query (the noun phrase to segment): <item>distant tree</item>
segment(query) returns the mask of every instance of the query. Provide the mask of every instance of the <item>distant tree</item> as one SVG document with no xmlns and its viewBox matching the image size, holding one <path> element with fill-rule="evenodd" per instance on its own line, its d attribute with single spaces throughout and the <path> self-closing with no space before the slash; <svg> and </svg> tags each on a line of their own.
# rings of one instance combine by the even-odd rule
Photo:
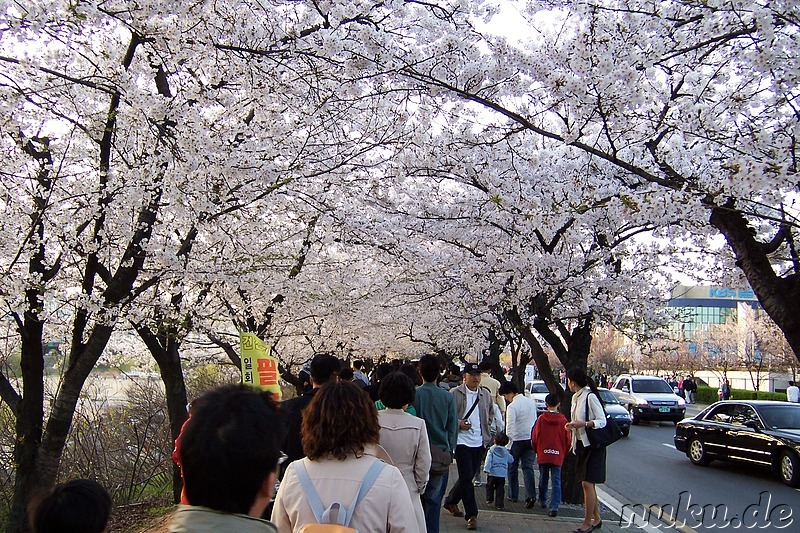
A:
<svg viewBox="0 0 800 533">
<path fill-rule="evenodd" d="M 595 329 L 590 350 L 589 365 L 597 371 L 611 375 L 617 375 L 626 371 L 625 364 L 620 358 L 620 352 L 623 345 L 623 341 L 622 334 L 613 328 L 607 327 Z"/>
</svg>

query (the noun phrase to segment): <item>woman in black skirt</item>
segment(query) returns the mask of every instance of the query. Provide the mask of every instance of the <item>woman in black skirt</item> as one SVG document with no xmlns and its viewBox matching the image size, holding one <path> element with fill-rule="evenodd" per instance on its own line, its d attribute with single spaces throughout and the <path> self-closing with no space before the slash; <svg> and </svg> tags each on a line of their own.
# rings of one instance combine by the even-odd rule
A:
<svg viewBox="0 0 800 533">
<path fill-rule="evenodd" d="M 567 375 L 567 386 L 574 393 L 571 403 L 571 421 L 566 424 L 566 428 L 571 431 L 572 451 L 576 456 L 577 479 L 581 479 L 585 505 L 584 519 L 580 527 L 574 530 L 574 533 L 587 533 L 602 527 L 595 484 L 605 482 L 606 472 L 606 448 L 596 449 L 590 448 L 585 428 L 603 428 L 606 422 L 604 410 L 596 388 L 582 369 L 572 368 Z"/>
</svg>

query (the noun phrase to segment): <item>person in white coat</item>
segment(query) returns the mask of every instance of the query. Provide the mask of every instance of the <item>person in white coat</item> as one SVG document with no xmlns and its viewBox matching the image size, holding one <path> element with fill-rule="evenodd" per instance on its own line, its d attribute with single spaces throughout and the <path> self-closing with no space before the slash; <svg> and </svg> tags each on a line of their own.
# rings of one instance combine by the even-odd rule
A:
<svg viewBox="0 0 800 533">
<path fill-rule="evenodd" d="M 351 505 L 367 473 L 378 459 L 380 431 L 377 410 L 367 394 L 355 383 L 340 381 L 328 383 L 320 388 L 304 412 L 301 433 L 306 458 L 290 464 L 278 490 L 271 519 L 280 533 L 299 532 L 304 525 L 318 523 L 298 474 L 300 463 L 306 472 L 324 508 L 336 502 L 346 506 Z M 399 469 L 387 463 L 353 511 L 349 527 L 366 532 L 378 531 L 394 533 L 420 532 L 406 483 Z"/>
<path fill-rule="evenodd" d="M 425 421 L 405 412 L 406 407 L 414 401 L 415 386 L 409 377 L 400 372 L 392 372 L 382 379 L 378 397 L 387 408 L 378 412 L 380 428 L 380 445 L 386 450 L 395 466 L 400 469 L 408 488 L 420 531 L 426 531 L 425 518 L 420 496 L 424 491 L 428 480 L 431 463 L 431 455 Z"/>
</svg>

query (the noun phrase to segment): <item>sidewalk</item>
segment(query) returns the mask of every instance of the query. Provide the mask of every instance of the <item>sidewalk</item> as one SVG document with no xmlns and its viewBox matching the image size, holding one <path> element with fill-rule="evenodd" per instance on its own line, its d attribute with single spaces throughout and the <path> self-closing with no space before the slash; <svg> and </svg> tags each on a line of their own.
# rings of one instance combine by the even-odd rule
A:
<svg viewBox="0 0 800 533">
<path fill-rule="evenodd" d="M 505 532 L 564 533 L 570 532 L 579 527 L 583 518 L 583 505 L 561 504 L 558 517 L 548 517 L 548 509 L 542 509 L 538 505 L 532 509 L 525 509 L 525 502 L 506 502 L 505 511 L 497 511 L 485 501 L 485 486 L 475 487 L 479 512 L 477 531 L 488 533 Z M 619 526 L 619 517 L 609 508 L 601 503 L 600 509 L 603 526 L 596 533 L 620 533 L 624 530 Z M 466 530 L 464 517 L 454 517 L 447 511 L 442 508 L 440 526 L 440 532 L 461 532 Z M 450 471 L 448 490 L 454 483 L 458 475 L 454 464 Z M 636 530 L 635 526 L 626 530 Z"/>
<path fill-rule="evenodd" d="M 518 503 L 507 502 L 505 511 L 496 511 L 484 501 L 484 487 L 476 487 L 476 498 L 479 510 L 478 523 L 478 530 L 487 533 L 511 532 L 562 533 L 570 532 L 580 526 L 583 516 L 583 505 L 562 504 L 558 517 L 548 517 L 547 510 L 537 507 L 529 510 L 524 508 L 524 502 Z M 607 499 L 614 500 L 614 490 L 603 485 L 598 485 L 598 493 L 601 504 L 600 508 L 603 527 L 595 533 L 619 533 L 633 531 L 658 531 L 657 527 L 642 525 L 628 525 L 623 529 L 618 515 L 603 502 Z M 466 531 L 464 518 L 455 518 L 442 508 L 440 531 L 449 533 Z M 686 417 L 693 417 L 708 406 L 704 404 L 691 404 L 687 406 Z M 448 491 L 458 475 L 454 464 L 450 472 Z"/>
<path fill-rule="evenodd" d="M 551 518 L 547 515 L 545 510 L 525 510 L 523 504 L 521 512 L 505 511 L 489 511 L 481 510 L 478 517 L 478 531 L 489 533 L 509 532 L 560 533 L 570 532 L 581 525 L 582 518 L 582 511 L 578 512 L 579 516 L 568 516 L 564 513 L 560 513 L 558 517 Z M 466 531 L 464 518 L 455 518 L 447 512 L 443 511 L 440 524 L 440 532 L 461 532 Z M 602 528 L 595 533 L 619 533 L 623 532 L 617 517 L 611 513 L 608 517 L 605 512 L 601 513 L 603 521 Z M 637 530 L 637 528 L 629 528 L 624 531 Z"/>
</svg>

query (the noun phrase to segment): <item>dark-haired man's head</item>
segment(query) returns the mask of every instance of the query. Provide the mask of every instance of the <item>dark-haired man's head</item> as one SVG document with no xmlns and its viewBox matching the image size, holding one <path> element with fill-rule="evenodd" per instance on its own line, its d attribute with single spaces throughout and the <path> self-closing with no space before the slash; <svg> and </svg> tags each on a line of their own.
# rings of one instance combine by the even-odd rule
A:
<svg viewBox="0 0 800 533">
<path fill-rule="evenodd" d="M 67 532 L 100 533 L 105 531 L 109 517 L 112 504 L 111 498 L 107 491 L 96 481 L 85 479 L 76 479 L 64 483 L 58 484 L 49 492 L 33 500 L 29 508 L 30 525 L 35 533 L 56 533 Z"/>
<path fill-rule="evenodd" d="M 385 376 L 394 371 L 394 366 L 390 363 L 385 362 L 378 364 L 375 370 L 375 381 L 380 382 Z"/>
<path fill-rule="evenodd" d="M 438 358 L 432 354 L 426 354 L 421 357 L 418 363 L 418 368 L 424 382 L 431 383 L 436 382 L 440 374 L 440 366 Z"/>
<path fill-rule="evenodd" d="M 363 366 L 363 361 L 361 360 L 354 360 L 352 363 L 352 367 L 356 370 L 361 370 Z"/>
<path fill-rule="evenodd" d="M 410 363 L 405 363 L 400 367 L 399 371 L 409 377 L 412 381 L 414 386 L 418 386 L 422 384 L 422 380 L 418 368 L 414 364 Z"/>
<path fill-rule="evenodd" d="M 338 378 L 343 381 L 352 381 L 354 377 L 354 371 L 352 367 L 344 366 L 340 368 L 338 374 Z"/>
<path fill-rule="evenodd" d="M 502 395 L 509 394 L 515 394 L 513 395 L 519 394 L 519 388 L 514 382 L 508 381 L 504 381 L 501 385 L 498 390 L 498 394 Z"/>
<path fill-rule="evenodd" d="M 391 372 L 381 380 L 379 392 L 379 398 L 386 407 L 394 409 L 401 409 L 413 402 L 415 397 L 415 385 L 409 376 L 401 372 Z"/>
<path fill-rule="evenodd" d="M 322 353 L 314 356 L 310 365 L 310 374 L 312 385 L 317 388 L 330 381 L 335 376 L 337 376 L 341 366 L 341 361 L 336 357 L 329 354 Z"/>
<path fill-rule="evenodd" d="M 272 497 L 276 479 L 281 444 L 284 438 L 284 422 L 273 395 L 245 385 L 229 385 L 212 390 L 195 401 L 191 417 L 184 428 L 179 445 L 186 496 L 191 505 L 207 507 L 221 512 L 242 514 L 259 517 Z"/>
<path fill-rule="evenodd" d="M 484 373 L 490 372 L 492 366 L 490 362 L 485 360 L 484 360 L 479 363 L 478 367 L 481 372 Z"/>
</svg>

